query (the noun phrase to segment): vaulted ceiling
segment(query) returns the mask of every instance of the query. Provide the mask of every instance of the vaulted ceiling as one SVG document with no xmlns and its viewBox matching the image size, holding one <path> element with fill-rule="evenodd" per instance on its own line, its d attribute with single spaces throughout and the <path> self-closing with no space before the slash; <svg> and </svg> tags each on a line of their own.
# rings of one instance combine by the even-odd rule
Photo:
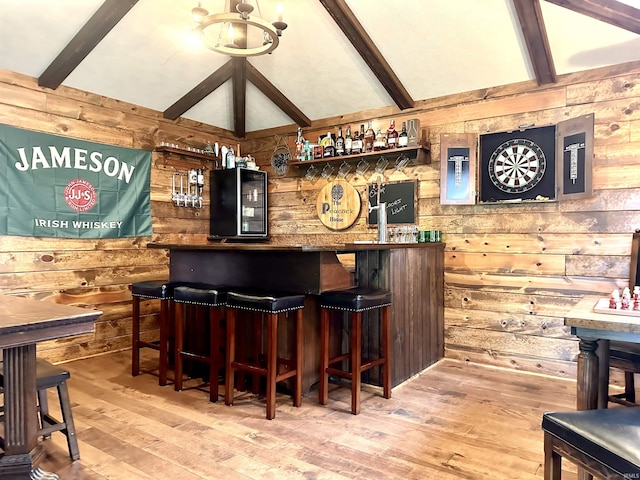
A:
<svg viewBox="0 0 640 480">
<path fill-rule="evenodd" d="M 413 107 L 416 101 L 528 80 L 550 85 L 561 75 L 640 59 L 640 0 L 258 0 L 264 19 L 274 18 L 276 2 L 281 2 L 287 27 L 274 53 L 251 58 L 231 58 L 186 41 L 194 25 L 190 10 L 197 4 L 196 0 L 0 0 L 0 68 L 34 76 L 40 86 L 53 89 L 64 85 L 161 111 L 167 119 L 187 118 L 232 131 L 240 138 L 248 133 L 283 126 L 311 126 L 315 120 L 392 106 L 402 110 Z M 202 5 L 212 13 L 223 12 L 233 0 L 203 0 Z"/>
</svg>

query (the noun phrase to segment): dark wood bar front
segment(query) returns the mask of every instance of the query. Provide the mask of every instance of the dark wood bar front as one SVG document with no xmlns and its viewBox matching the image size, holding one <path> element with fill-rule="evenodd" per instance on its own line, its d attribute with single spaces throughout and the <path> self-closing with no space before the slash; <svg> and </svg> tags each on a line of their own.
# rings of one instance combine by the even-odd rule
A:
<svg viewBox="0 0 640 480">
<path fill-rule="evenodd" d="M 319 318 L 317 295 L 325 291 L 346 288 L 353 285 L 381 287 L 390 290 L 393 295 L 391 322 L 392 340 L 392 385 L 395 386 L 442 358 L 444 354 L 444 281 L 443 277 L 444 243 L 396 244 L 343 244 L 323 246 L 257 244 L 169 244 L 149 243 L 148 247 L 170 250 L 170 281 L 199 282 L 244 288 L 305 293 L 307 297 L 304 314 L 304 373 L 303 388 L 306 393 L 317 380 L 319 365 Z M 378 322 L 365 320 L 363 351 L 364 356 L 379 345 Z M 355 274 L 346 269 L 338 258 L 338 254 L 355 253 Z M 376 384 L 378 372 L 374 368 L 364 380 Z M 374 311 L 366 315 L 378 315 Z"/>
</svg>

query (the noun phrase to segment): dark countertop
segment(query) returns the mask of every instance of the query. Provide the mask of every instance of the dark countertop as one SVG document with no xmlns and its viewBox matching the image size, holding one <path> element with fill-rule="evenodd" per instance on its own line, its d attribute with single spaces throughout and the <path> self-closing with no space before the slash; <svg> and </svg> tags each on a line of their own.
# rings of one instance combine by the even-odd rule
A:
<svg viewBox="0 0 640 480">
<path fill-rule="evenodd" d="M 325 251 L 338 252 L 352 252 L 370 250 L 382 250 L 412 248 L 432 248 L 443 247 L 445 243 L 387 243 L 383 244 L 373 243 L 346 243 L 327 245 L 308 245 L 296 244 L 288 245 L 257 242 L 246 242 L 240 243 L 234 242 L 216 243 L 212 242 L 204 244 L 182 243 L 177 244 L 155 243 L 148 243 L 146 247 L 151 248 L 181 250 L 205 250 L 220 251 L 224 250 L 233 251 L 281 251 L 304 252 L 321 252 Z"/>
</svg>

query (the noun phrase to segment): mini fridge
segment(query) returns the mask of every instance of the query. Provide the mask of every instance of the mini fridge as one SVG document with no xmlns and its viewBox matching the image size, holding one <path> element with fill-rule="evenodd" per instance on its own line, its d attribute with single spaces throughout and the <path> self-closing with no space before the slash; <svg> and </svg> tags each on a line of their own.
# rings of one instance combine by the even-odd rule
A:
<svg viewBox="0 0 640 480">
<path fill-rule="evenodd" d="M 266 239 L 268 234 L 267 223 L 268 219 L 267 210 L 267 175 L 265 171 L 242 168 L 215 170 L 211 171 L 210 194 L 210 239 Z"/>
</svg>

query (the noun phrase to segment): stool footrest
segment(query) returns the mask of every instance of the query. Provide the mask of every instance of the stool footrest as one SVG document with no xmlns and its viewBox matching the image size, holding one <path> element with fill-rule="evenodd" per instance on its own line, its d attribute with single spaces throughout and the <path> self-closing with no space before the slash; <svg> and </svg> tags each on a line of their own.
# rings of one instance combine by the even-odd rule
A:
<svg viewBox="0 0 640 480">
<path fill-rule="evenodd" d="M 137 347 L 140 348 L 150 348 L 155 350 L 159 350 L 160 346 L 159 347 L 159 342 L 152 342 L 138 341 L 137 343 Z"/>
<path fill-rule="evenodd" d="M 187 359 L 197 361 L 208 364 L 210 363 L 210 361 L 209 357 L 195 353 L 183 351 L 179 352 L 177 352 L 183 359 Z"/>
</svg>

